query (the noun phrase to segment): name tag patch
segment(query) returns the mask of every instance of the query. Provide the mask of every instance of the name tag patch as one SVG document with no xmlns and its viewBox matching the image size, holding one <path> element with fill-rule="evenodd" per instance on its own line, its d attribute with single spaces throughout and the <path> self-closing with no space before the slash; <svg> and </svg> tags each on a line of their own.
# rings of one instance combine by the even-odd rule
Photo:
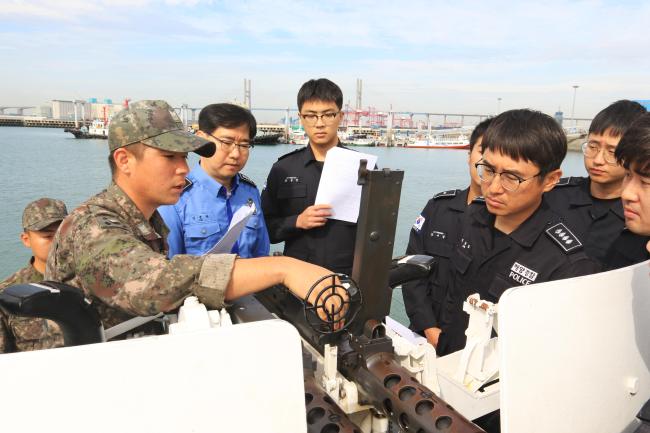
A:
<svg viewBox="0 0 650 433">
<path fill-rule="evenodd" d="M 531 283 L 535 281 L 538 276 L 537 272 L 515 261 L 511 268 L 510 272 L 509 277 L 522 285 L 526 285 Z"/>
<path fill-rule="evenodd" d="M 419 215 L 416 219 L 414 224 L 413 227 L 416 231 L 420 231 L 425 221 L 425 218 L 421 215 Z"/>
<path fill-rule="evenodd" d="M 201 223 L 205 222 L 210 221 L 209 214 L 205 213 L 197 213 L 199 214 L 191 215 L 190 219 L 192 220 L 192 223 Z"/>
</svg>

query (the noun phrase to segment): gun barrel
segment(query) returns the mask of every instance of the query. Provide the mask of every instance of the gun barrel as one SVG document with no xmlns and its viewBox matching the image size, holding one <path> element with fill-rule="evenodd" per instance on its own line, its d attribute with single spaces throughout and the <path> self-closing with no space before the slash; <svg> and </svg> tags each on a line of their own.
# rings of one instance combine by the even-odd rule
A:
<svg viewBox="0 0 650 433">
<path fill-rule="evenodd" d="M 381 352 L 367 357 L 366 366 L 362 365 L 350 372 L 354 379 L 362 386 L 365 396 L 375 407 L 379 408 L 390 418 L 399 425 L 402 430 L 426 433 L 479 433 L 484 431 L 459 413 L 425 386 L 416 381 L 406 369 L 399 365 L 392 354 L 385 352 Z"/>
<path fill-rule="evenodd" d="M 317 383 L 312 375 L 305 375 L 305 399 L 307 415 L 307 423 L 308 433 L 336 432 L 341 433 L 360 433 L 361 429 L 354 423 L 346 415 Z"/>
</svg>

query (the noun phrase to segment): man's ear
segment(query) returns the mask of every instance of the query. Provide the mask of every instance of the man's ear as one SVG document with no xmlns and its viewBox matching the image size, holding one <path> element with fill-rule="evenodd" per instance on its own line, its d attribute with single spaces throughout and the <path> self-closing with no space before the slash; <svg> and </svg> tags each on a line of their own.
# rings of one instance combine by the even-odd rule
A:
<svg viewBox="0 0 650 433">
<path fill-rule="evenodd" d="M 24 246 L 31 249 L 31 241 L 29 236 L 27 232 L 23 231 L 20 235 L 20 238 Z"/>
<path fill-rule="evenodd" d="M 562 171 L 561 169 L 557 169 L 545 175 L 543 182 L 544 186 L 544 192 L 547 192 L 553 189 L 554 187 L 560 179 L 562 175 Z"/>
<path fill-rule="evenodd" d="M 118 172 L 125 174 L 130 174 L 131 170 L 130 163 L 131 159 L 135 159 L 133 155 L 125 148 L 119 148 L 114 151 L 113 156 L 115 163 L 116 168 Z"/>
<path fill-rule="evenodd" d="M 205 131 L 199 130 L 194 134 L 204 139 L 209 140 L 209 135 L 204 132 Z"/>
</svg>

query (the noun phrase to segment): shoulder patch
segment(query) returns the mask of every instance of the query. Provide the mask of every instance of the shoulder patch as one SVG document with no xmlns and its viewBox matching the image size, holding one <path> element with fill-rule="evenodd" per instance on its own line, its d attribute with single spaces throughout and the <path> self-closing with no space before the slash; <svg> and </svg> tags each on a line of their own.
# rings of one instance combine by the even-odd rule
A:
<svg viewBox="0 0 650 433">
<path fill-rule="evenodd" d="M 117 219 L 117 218 L 105 215 L 100 215 L 95 217 L 98 224 L 101 228 L 108 229 L 119 227 L 123 227 L 123 223 Z"/>
<path fill-rule="evenodd" d="M 575 249 L 582 247 L 582 245 L 578 238 L 562 223 L 557 223 L 546 230 L 547 235 L 559 245 L 565 252 L 569 252 Z"/>
<path fill-rule="evenodd" d="M 416 219 L 414 224 L 413 227 L 416 231 L 421 231 L 423 225 L 426 219 L 421 215 L 419 215 Z"/>
<path fill-rule="evenodd" d="M 307 147 L 308 146 L 304 146 L 300 148 L 283 155 L 278 158 L 278 161 L 283 159 L 289 156 L 300 152 L 305 150 Z"/>
<path fill-rule="evenodd" d="M 572 186 L 576 186 L 580 184 L 582 179 L 579 177 L 566 177 L 562 178 L 557 182 L 555 186 L 558 187 Z"/>
<path fill-rule="evenodd" d="M 185 179 L 185 183 L 183 187 L 183 191 L 185 191 L 190 188 L 193 184 L 193 183 L 190 179 L 186 177 Z"/>
<path fill-rule="evenodd" d="M 245 175 L 241 173 L 239 173 L 240 182 L 241 181 L 242 181 L 251 185 L 254 187 L 258 187 L 257 186 L 250 178 Z"/>
<path fill-rule="evenodd" d="M 458 192 L 458 190 L 447 190 L 449 191 L 444 191 L 434 195 L 433 199 L 446 198 L 448 198 L 455 197 Z"/>
</svg>

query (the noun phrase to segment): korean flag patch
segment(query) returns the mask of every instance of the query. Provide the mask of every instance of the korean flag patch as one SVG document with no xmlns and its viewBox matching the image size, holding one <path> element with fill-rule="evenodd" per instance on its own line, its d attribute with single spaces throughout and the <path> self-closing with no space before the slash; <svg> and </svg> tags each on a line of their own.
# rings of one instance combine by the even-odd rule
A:
<svg viewBox="0 0 650 433">
<path fill-rule="evenodd" d="M 414 224 L 413 227 L 416 231 L 420 231 L 425 221 L 425 218 L 421 215 L 419 215 L 416 219 Z"/>
</svg>

